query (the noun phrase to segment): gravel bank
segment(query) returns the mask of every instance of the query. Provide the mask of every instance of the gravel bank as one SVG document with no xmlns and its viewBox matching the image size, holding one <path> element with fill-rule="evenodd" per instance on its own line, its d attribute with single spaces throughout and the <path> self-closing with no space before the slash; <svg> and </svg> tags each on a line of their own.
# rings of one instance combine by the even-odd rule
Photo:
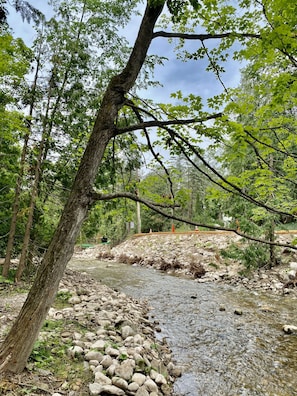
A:
<svg viewBox="0 0 297 396">
<path fill-rule="evenodd" d="M 27 389 L 30 395 L 49 394 L 53 396 L 117 395 L 154 396 L 170 395 L 173 382 L 177 376 L 181 375 L 181 371 L 172 363 L 171 352 L 165 342 L 156 339 L 157 324 L 148 320 L 149 309 L 146 302 L 141 302 L 115 291 L 83 274 L 67 270 L 61 283 L 56 303 L 50 310 L 46 323 L 37 341 L 43 348 L 47 348 L 55 360 L 56 353 L 63 354 L 64 375 L 57 373 L 53 364 L 41 366 L 42 357 L 39 349 L 35 350 L 35 354 L 29 363 L 27 372 L 17 377 L 0 379 L 1 389 L 12 392 L 6 394 L 21 395 Z M 0 309 L 1 313 L 0 335 L 2 340 L 26 296 L 25 293 L 1 299 Z M 64 302 L 63 307 L 58 303 L 62 298 Z M 75 367 L 75 374 L 70 372 Z"/>
</svg>

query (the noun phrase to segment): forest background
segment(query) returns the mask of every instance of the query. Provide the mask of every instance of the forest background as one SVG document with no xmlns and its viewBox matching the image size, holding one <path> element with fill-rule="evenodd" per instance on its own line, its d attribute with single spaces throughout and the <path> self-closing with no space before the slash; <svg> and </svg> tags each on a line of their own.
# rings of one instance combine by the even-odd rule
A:
<svg viewBox="0 0 297 396">
<path fill-rule="evenodd" d="M 11 2 L 23 18 L 31 23 L 35 31 L 30 47 L 14 35 L 6 21 L 9 4 L 4 1 L 1 7 L 1 48 L 0 77 L 1 81 L 0 192 L 0 253 L 6 257 L 1 276 L 7 277 L 12 257 L 21 257 L 14 280 L 19 281 L 25 269 L 33 266 L 35 257 L 45 256 L 31 294 L 20 318 L 27 316 L 26 310 L 34 305 L 42 284 L 50 295 L 39 316 L 44 317 L 64 267 L 72 253 L 74 243 L 91 242 L 104 234 L 115 244 L 126 238 L 131 232 L 171 230 L 173 220 L 175 228 L 230 229 L 252 241 L 264 242 L 261 263 L 277 264 L 274 230 L 295 222 L 297 210 L 296 189 L 296 115 L 297 17 L 295 1 L 257 1 L 243 0 L 236 3 L 216 0 L 194 1 L 149 1 L 145 9 L 136 1 L 105 2 L 96 0 L 50 1 L 52 13 L 48 19 L 29 3 L 20 0 Z M 170 66 L 160 42 L 166 40 L 174 47 L 179 66 L 174 80 L 170 73 L 177 65 Z M 128 28 L 132 15 L 138 15 L 141 31 L 131 49 L 131 32 Z M 167 102 L 163 101 L 165 90 L 154 73 L 163 69 L 164 84 L 170 81 L 173 90 Z M 17 338 L 14 329 L 0 358 L 11 360 L 9 347 Z M 234 88 L 235 79 L 224 71 L 229 67 L 237 72 L 242 66 L 240 83 Z M 48 288 L 49 276 L 54 274 L 54 287 Z M 38 310 L 34 308 L 31 312 L 37 322 Z"/>
</svg>

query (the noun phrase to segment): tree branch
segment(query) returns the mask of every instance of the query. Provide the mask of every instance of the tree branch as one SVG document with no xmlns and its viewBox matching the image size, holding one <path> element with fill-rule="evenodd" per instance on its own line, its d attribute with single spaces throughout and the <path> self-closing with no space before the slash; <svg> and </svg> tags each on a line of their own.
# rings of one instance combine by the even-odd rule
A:
<svg viewBox="0 0 297 396">
<path fill-rule="evenodd" d="M 286 247 L 297 251 L 297 246 L 289 244 L 284 244 L 273 241 L 268 241 L 264 239 L 255 237 L 244 233 L 236 229 L 205 224 L 192 221 L 192 220 L 179 217 L 172 214 L 167 213 L 159 208 L 170 208 L 171 206 L 161 204 L 153 203 L 149 201 L 131 193 L 125 192 L 121 192 L 110 194 L 106 194 L 98 193 L 94 191 L 91 196 L 94 201 L 105 200 L 109 200 L 121 198 L 127 198 L 132 200 L 136 202 L 139 202 L 145 205 L 149 208 L 163 216 L 167 218 L 185 223 L 191 225 L 214 230 L 233 232 L 238 235 L 246 239 L 265 244 L 272 246 Z"/>
<path fill-rule="evenodd" d="M 167 126 L 174 125 L 187 125 L 202 122 L 222 117 L 222 113 L 217 113 L 212 115 L 211 115 L 204 118 L 193 118 L 181 120 L 172 120 L 160 121 L 155 119 L 151 121 L 145 121 L 138 124 L 133 125 L 122 128 L 118 128 L 114 130 L 114 136 L 115 136 L 129 132 L 147 128 L 154 127 L 158 127 L 163 128 Z"/>
<path fill-rule="evenodd" d="M 248 38 L 255 38 L 260 39 L 262 35 L 251 33 L 245 33 L 229 32 L 217 34 L 192 34 L 184 33 L 172 32 L 158 31 L 153 33 L 153 38 L 161 37 L 170 38 L 178 38 L 188 40 L 199 40 L 203 42 L 204 40 L 215 39 L 219 39 L 231 37 Z"/>
<path fill-rule="evenodd" d="M 168 204 L 152 202 L 139 197 L 138 195 L 132 193 L 126 192 L 121 192 L 105 194 L 94 191 L 91 194 L 91 199 L 94 203 L 96 201 L 109 200 L 121 198 L 127 198 L 132 200 L 136 202 L 137 201 L 144 204 L 153 210 L 158 211 L 158 207 L 163 208 L 171 208 L 169 209 L 181 207 L 177 204 L 171 205 L 173 204 Z"/>
</svg>

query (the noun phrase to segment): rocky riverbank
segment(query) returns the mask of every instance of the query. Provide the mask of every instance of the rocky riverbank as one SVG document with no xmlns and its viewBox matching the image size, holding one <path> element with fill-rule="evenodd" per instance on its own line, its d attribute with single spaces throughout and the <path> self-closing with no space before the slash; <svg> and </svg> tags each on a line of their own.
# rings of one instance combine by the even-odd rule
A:
<svg viewBox="0 0 297 396">
<path fill-rule="evenodd" d="M 150 267 L 180 276 L 185 276 L 194 279 L 198 282 L 221 282 L 233 285 L 242 285 L 248 289 L 265 290 L 278 294 L 289 293 L 297 294 L 296 289 L 297 252 L 286 248 L 277 248 L 277 254 L 279 258 L 279 264 L 271 269 L 264 267 L 257 269 L 257 255 L 255 259 L 254 268 L 248 270 L 238 258 L 222 254 L 235 245 L 244 248 L 247 242 L 234 233 L 222 232 L 196 232 L 192 233 L 173 233 L 163 234 L 153 233 L 131 238 L 116 247 L 111 248 L 107 245 L 101 245 L 77 253 L 84 257 L 89 256 L 104 260 L 109 260 L 126 263 L 133 265 L 140 265 Z M 278 240 L 283 243 L 290 243 L 296 236 L 290 233 L 277 235 Z M 250 266 L 253 267 L 253 261 Z"/>
<path fill-rule="evenodd" d="M 31 394 L 30 395 L 74 396 L 97 395 L 166 396 L 170 395 L 174 379 L 182 373 L 172 362 L 171 353 L 165 342 L 157 340 L 155 335 L 158 330 L 158 323 L 152 323 L 148 318 L 149 309 L 147 303 L 138 301 L 97 282 L 86 275 L 67 270 L 60 286 L 56 301 L 50 311 L 46 322 L 41 332 L 25 372 L 18 376 L 0 379 L 0 394 L 15 395 Z M 27 294 L 11 290 L 12 294 L 2 293 L 0 307 L 1 317 L 0 336 L 2 341 Z"/>
</svg>

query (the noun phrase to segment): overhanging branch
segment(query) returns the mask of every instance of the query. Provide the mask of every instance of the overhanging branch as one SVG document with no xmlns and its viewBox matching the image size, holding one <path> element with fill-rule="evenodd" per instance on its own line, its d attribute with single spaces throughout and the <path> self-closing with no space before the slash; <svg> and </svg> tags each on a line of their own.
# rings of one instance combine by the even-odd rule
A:
<svg viewBox="0 0 297 396">
<path fill-rule="evenodd" d="M 268 241 L 264 239 L 255 237 L 244 233 L 237 229 L 217 226 L 195 222 L 189 219 L 187 219 L 171 214 L 164 212 L 161 208 L 171 208 L 173 205 L 166 205 L 152 202 L 142 198 L 134 194 L 126 192 L 122 192 L 107 194 L 98 193 L 93 191 L 91 195 L 93 201 L 118 199 L 119 198 L 127 198 L 145 205 L 149 208 L 158 213 L 164 217 L 191 225 L 199 227 L 206 228 L 214 230 L 234 232 L 236 234 L 246 239 L 257 242 L 273 246 L 285 247 L 290 249 L 297 250 L 297 246 L 292 245 L 284 243 L 280 243 L 273 241 Z"/>
<path fill-rule="evenodd" d="M 188 40 L 199 40 L 201 41 L 213 39 L 221 39 L 230 37 L 245 38 L 255 38 L 260 39 L 262 35 L 251 33 L 245 33 L 229 32 L 217 34 L 192 34 L 184 33 L 172 32 L 158 31 L 153 33 L 153 38 L 161 37 L 170 38 L 178 38 Z"/>
<path fill-rule="evenodd" d="M 189 125 L 191 124 L 204 122 L 209 120 L 216 119 L 222 117 L 222 113 L 215 113 L 217 114 L 213 114 L 206 117 L 198 118 L 194 118 L 179 120 L 181 119 L 175 120 L 169 120 L 163 121 L 157 120 L 145 121 L 138 124 L 133 125 L 124 127 L 125 128 L 119 128 L 114 131 L 114 136 L 115 136 L 129 132 L 138 130 L 142 130 L 146 128 L 154 127 L 158 127 L 163 128 L 167 126 L 176 125 Z"/>
</svg>

